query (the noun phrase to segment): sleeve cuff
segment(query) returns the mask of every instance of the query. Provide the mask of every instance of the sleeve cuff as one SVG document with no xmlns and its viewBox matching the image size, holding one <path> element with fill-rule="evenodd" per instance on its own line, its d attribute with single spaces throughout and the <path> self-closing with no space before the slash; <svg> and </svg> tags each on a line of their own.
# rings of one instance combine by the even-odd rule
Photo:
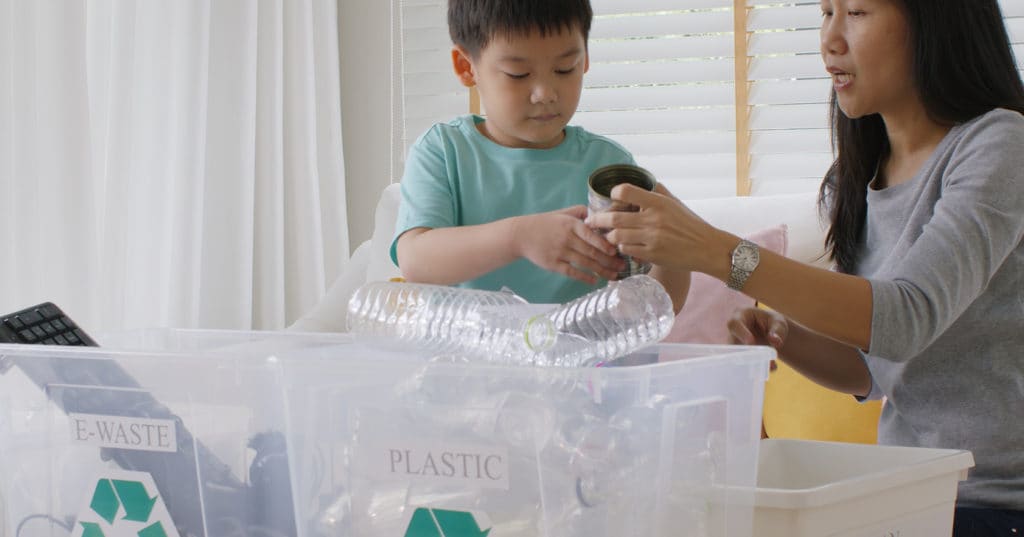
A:
<svg viewBox="0 0 1024 537">
<path fill-rule="evenodd" d="M 854 395 L 854 397 L 858 402 L 862 403 L 870 401 L 882 399 L 884 395 L 881 391 L 872 374 L 871 381 L 871 389 L 867 395 L 863 396 Z M 867 364 L 866 355 L 863 351 L 858 350 L 858 352 L 868 368 L 869 374 L 871 373 L 870 368 Z"/>
</svg>

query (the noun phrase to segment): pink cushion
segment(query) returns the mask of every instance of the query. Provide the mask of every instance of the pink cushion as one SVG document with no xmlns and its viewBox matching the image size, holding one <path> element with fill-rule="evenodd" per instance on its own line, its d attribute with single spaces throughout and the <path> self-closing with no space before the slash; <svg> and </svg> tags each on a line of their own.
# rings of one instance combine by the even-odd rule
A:
<svg viewBox="0 0 1024 537">
<path fill-rule="evenodd" d="M 755 300 L 739 292 L 731 290 L 722 282 L 710 276 L 700 273 L 693 273 L 691 279 L 691 285 L 683 308 L 677 316 L 672 329 L 663 341 L 669 343 L 728 344 L 728 333 L 726 323 L 736 309 L 754 306 Z M 787 228 L 785 224 L 753 233 L 746 238 L 763 248 L 782 255 L 786 255 L 787 243 Z"/>
</svg>

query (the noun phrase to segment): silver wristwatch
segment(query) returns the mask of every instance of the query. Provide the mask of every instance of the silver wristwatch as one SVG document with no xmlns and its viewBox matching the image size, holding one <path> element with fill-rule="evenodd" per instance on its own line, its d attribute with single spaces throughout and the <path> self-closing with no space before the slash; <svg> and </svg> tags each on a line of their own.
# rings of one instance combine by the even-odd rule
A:
<svg viewBox="0 0 1024 537">
<path fill-rule="evenodd" d="M 759 247 L 754 243 L 742 238 L 731 254 L 731 269 L 727 284 L 728 287 L 737 291 L 741 290 L 749 277 L 759 264 Z"/>
</svg>

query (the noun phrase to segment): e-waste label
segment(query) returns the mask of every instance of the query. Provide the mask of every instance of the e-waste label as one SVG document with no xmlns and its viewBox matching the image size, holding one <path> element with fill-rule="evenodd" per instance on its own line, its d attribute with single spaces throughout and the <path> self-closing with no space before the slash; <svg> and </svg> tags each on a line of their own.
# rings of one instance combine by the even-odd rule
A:
<svg viewBox="0 0 1024 537">
<path fill-rule="evenodd" d="M 160 452 L 176 452 L 177 446 L 175 421 L 132 417 L 71 413 L 69 417 L 71 441 L 75 443 L 110 448 Z"/>
</svg>

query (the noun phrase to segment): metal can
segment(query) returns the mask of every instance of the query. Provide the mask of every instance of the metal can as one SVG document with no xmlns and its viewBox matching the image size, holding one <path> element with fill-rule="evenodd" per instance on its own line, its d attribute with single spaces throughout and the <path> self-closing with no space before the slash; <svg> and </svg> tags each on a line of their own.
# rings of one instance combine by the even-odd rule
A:
<svg viewBox="0 0 1024 537">
<path fill-rule="evenodd" d="M 597 169 L 588 177 L 588 215 L 602 212 L 619 211 L 635 212 L 640 209 L 635 206 L 611 200 L 611 191 L 617 184 L 628 183 L 652 192 L 657 182 L 653 174 L 641 167 L 628 164 L 614 164 Z M 619 254 L 627 263 L 627 267 L 619 272 L 617 280 L 638 274 L 647 274 L 651 269 L 651 264 L 646 262 L 640 262 L 630 257 Z M 609 230 L 600 230 L 606 232 Z"/>
</svg>

